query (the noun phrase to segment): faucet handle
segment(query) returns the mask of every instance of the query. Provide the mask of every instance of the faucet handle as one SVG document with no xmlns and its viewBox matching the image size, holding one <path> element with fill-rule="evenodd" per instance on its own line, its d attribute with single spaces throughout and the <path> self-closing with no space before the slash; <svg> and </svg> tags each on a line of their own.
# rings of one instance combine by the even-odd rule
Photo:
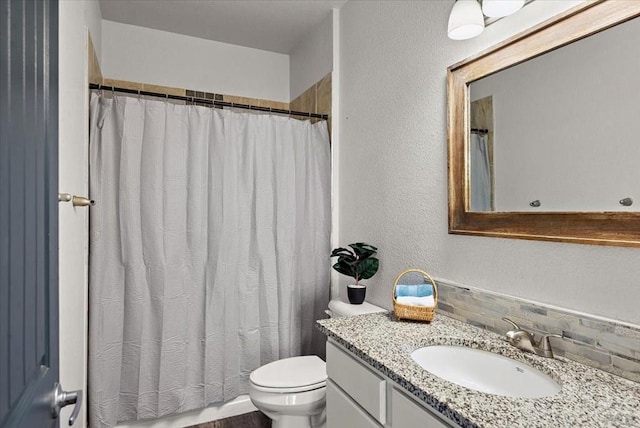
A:
<svg viewBox="0 0 640 428">
<path fill-rule="evenodd" d="M 511 324 L 516 330 L 521 330 L 521 329 L 515 322 L 508 318 L 504 317 L 503 316 L 502 320 L 507 322 Z"/>
<path fill-rule="evenodd" d="M 551 337 L 563 338 L 563 336 L 562 335 L 554 334 L 547 334 L 542 336 L 539 343 L 538 348 L 541 352 L 543 356 L 553 358 L 553 354 L 551 346 L 549 339 Z"/>
</svg>

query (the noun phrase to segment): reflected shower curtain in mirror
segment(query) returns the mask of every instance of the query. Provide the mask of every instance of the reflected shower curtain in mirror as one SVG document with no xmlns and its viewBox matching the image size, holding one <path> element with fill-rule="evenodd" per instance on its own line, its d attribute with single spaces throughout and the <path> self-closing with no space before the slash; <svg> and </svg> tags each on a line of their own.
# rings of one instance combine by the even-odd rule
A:
<svg viewBox="0 0 640 428">
<path fill-rule="evenodd" d="M 470 140 L 471 150 L 470 178 L 471 194 L 471 211 L 475 212 L 492 211 L 492 191 L 490 165 L 488 147 L 488 135 L 472 132 Z"/>
<path fill-rule="evenodd" d="M 283 117 L 254 114 L 126 97 L 105 98 L 94 94 L 91 101 L 90 192 L 97 205 L 90 210 L 89 406 L 91 428 L 112 426 L 118 421 L 153 418 L 227 401 L 246 391 L 251 370 L 276 359 L 315 352 L 323 342 L 313 325 L 321 317 L 329 299 L 330 209 L 330 151 L 326 122 L 312 123 Z"/>
</svg>

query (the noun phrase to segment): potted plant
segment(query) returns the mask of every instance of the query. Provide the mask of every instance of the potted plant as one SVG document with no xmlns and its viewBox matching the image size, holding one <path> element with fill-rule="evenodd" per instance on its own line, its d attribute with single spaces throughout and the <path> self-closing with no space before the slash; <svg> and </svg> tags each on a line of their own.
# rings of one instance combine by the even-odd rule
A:
<svg viewBox="0 0 640 428">
<path fill-rule="evenodd" d="M 333 250 L 330 257 L 337 257 L 337 262 L 332 266 L 337 272 L 351 277 L 355 279 L 355 284 L 348 284 L 348 297 L 351 304 L 362 304 L 365 298 L 366 290 L 366 286 L 358 282 L 361 280 L 370 278 L 378 271 L 379 265 L 379 260 L 373 256 L 377 253 L 377 248 L 371 245 L 364 243 L 354 243 L 347 246 L 351 248 L 337 248 Z"/>
</svg>

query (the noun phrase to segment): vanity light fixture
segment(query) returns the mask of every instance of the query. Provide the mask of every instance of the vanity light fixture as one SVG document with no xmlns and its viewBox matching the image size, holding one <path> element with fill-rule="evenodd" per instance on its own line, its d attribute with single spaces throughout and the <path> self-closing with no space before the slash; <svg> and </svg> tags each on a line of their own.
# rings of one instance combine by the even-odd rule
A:
<svg viewBox="0 0 640 428">
<path fill-rule="evenodd" d="M 482 11 L 485 16 L 490 17 L 504 17 L 512 14 L 516 12 L 522 8 L 525 4 L 525 0 L 482 0 Z"/>
<path fill-rule="evenodd" d="M 507 16 L 516 12 L 524 6 L 526 0 L 456 0 L 450 14 L 448 22 L 448 38 L 455 40 L 463 40 L 475 37 L 481 33 L 485 27 L 485 16 L 492 18 L 497 18 Z M 482 1 L 482 6 L 478 2 Z"/>
<path fill-rule="evenodd" d="M 483 14 L 479 3 L 475 0 L 456 0 L 448 20 L 448 38 L 455 40 L 463 40 L 475 37 L 483 31 L 485 26 Z"/>
</svg>

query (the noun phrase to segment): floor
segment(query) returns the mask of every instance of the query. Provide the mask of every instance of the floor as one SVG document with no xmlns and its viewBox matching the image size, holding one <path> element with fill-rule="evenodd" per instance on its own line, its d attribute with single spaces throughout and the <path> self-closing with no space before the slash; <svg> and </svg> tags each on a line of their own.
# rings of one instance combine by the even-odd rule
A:
<svg viewBox="0 0 640 428">
<path fill-rule="evenodd" d="M 193 426 L 188 428 L 271 428 L 271 421 L 259 411 L 258 411 L 223 419 Z"/>
</svg>

